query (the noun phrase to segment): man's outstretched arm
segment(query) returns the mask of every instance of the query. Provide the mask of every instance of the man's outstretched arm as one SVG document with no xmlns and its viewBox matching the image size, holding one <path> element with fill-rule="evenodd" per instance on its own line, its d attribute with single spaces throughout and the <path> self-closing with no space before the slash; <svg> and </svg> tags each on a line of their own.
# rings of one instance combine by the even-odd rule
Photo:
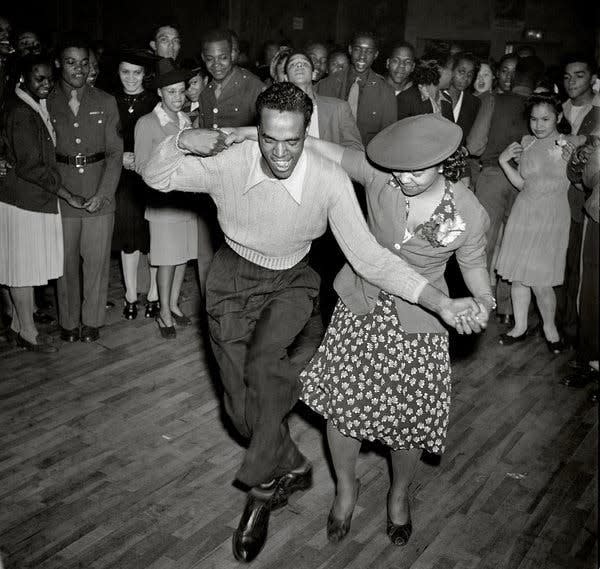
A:
<svg viewBox="0 0 600 569">
<path fill-rule="evenodd" d="M 143 178 L 147 185 L 164 192 L 175 190 L 193 192 L 206 192 L 208 187 L 207 172 L 200 158 L 213 156 L 227 148 L 226 140 L 227 134 L 218 130 L 196 129 L 185 129 L 175 136 L 169 136 L 154 149 L 147 164 L 142 173 Z"/>
</svg>

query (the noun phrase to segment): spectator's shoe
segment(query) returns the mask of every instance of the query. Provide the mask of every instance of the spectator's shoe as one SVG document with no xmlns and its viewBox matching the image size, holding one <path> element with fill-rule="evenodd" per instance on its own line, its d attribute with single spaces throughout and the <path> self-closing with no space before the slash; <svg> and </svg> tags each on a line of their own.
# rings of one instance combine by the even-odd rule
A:
<svg viewBox="0 0 600 569">
<path fill-rule="evenodd" d="M 186 315 L 185 314 L 179 315 L 171 310 L 171 315 L 174 321 L 177 326 L 185 327 L 190 326 L 192 322 L 190 318 Z"/>
<path fill-rule="evenodd" d="M 249 492 L 247 499 L 238 527 L 233 534 L 232 543 L 233 554 L 238 561 L 246 562 L 250 562 L 256 558 L 262 549 L 267 539 L 268 529 L 271 507 L 270 508 L 271 497 L 261 498 Z"/>
<path fill-rule="evenodd" d="M 144 317 L 147 318 L 155 318 L 159 314 L 160 310 L 160 303 L 157 299 L 156 301 L 147 301 Z"/>
<path fill-rule="evenodd" d="M 56 353 L 58 350 L 58 348 L 52 345 L 49 341 L 49 337 L 44 337 L 39 334 L 36 338 L 36 344 L 30 342 L 18 334 L 16 342 L 17 346 L 24 348 L 29 351 L 37 353 Z"/>
<path fill-rule="evenodd" d="M 584 371 L 580 371 L 569 375 L 561 379 L 561 383 L 567 387 L 578 388 L 582 388 L 594 381 L 598 381 L 599 373 L 591 369 Z"/>
<path fill-rule="evenodd" d="M 50 324 L 55 323 L 55 319 L 50 315 L 42 311 L 43 310 L 37 309 L 33 314 L 33 319 L 35 323 L 42 324 Z"/>
<path fill-rule="evenodd" d="M 60 336 L 61 340 L 72 343 L 80 340 L 80 333 L 79 328 L 75 328 L 71 330 L 65 329 L 61 327 L 60 332 Z"/>
<path fill-rule="evenodd" d="M 124 318 L 128 320 L 132 320 L 137 317 L 138 313 L 137 301 L 133 302 L 129 302 L 125 299 L 125 306 L 124 304 L 123 314 Z"/>
<path fill-rule="evenodd" d="M 496 315 L 497 321 L 501 324 L 514 326 L 514 316 L 511 314 L 498 314 Z"/>
<path fill-rule="evenodd" d="M 312 465 L 307 462 L 306 469 L 302 472 L 290 472 L 278 478 L 274 494 L 271 500 L 271 511 L 274 511 L 286 505 L 291 494 L 297 491 L 306 490 L 312 487 L 313 478 Z"/>
<path fill-rule="evenodd" d="M 81 334 L 80 338 L 81 342 L 90 343 L 98 340 L 100 336 L 99 331 L 97 327 L 86 326 L 84 325 L 81 330 Z"/>
<path fill-rule="evenodd" d="M 557 341 L 553 342 L 546 340 L 546 343 L 549 351 L 554 354 L 560 354 L 568 349 L 567 345 L 561 337 Z"/>
<path fill-rule="evenodd" d="M 518 336 L 511 336 L 506 333 L 500 335 L 498 343 L 506 346 L 521 342 L 528 338 L 527 332 L 526 332 Z"/>
</svg>

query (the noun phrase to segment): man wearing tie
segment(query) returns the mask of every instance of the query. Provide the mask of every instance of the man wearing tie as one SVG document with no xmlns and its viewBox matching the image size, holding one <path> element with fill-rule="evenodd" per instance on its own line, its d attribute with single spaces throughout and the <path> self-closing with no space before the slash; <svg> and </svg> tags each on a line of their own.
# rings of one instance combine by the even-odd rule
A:
<svg viewBox="0 0 600 569">
<path fill-rule="evenodd" d="M 71 342 L 77 341 L 90 342 L 99 339 L 99 329 L 104 323 L 107 294 L 110 253 L 115 207 L 114 196 L 121 172 L 123 145 L 118 129 L 119 117 L 115 98 L 99 89 L 85 85 L 89 69 L 89 50 L 84 38 L 73 36 L 65 39 L 57 54 L 56 66 L 59 70 L 60 80 L 48 99 L 48 109 L 57 135 L 56 154 L 59 171 L 64 184 L 74 194 L 86 198 L 84 209 L 76 209 L 61 203 L 64 247 L 64 272 L 57 282 L 59 318 L 62 339 Z M 80 272 L 83 281 L 80 285 Z"/>
<path fill-rule="evenodd" d="M 315 87 L 315 91 L 318 95 L 334 97 L 347 100 L 354 115 L 365 147 L 376 134 L 397 120 L 397 105 L 393 88 L 387 83 L 383 77 L 373 71 L 371 67 L 378 55 L 377 41 L 374 35 L 368 32 L 359 32 L 354 35 L 348 48 L 351 61 L 349 68 L 344 72 L 328 76 L 320 81 Z"/>
</svg>

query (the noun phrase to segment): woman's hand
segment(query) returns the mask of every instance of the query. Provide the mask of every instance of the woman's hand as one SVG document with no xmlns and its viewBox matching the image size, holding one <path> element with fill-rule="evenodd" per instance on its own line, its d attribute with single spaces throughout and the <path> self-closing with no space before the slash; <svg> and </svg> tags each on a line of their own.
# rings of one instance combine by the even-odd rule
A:
<svg viewBox="0 0 600 569">
<path fill-rule="evenodd" d="M 67 203 L 72 207 L 76 209 L 84 209 L 85 204 L 86 200 L 81 196 L 76 195 L 72 194 L 68 194 L 70 195 L 66 198 Z"/>
<path fill-rule="evenodd" d="M 135 168 L 135 156 L 133 152 L 124 152 L 123 155 L 123 167 L 128 170 L 134 170 Z"/>
<path fill-rule="evenodd" d="M 456 329 L 459 334 L 469 334 L 481 332 L 487 325 L 488 314 L 484 307 L 474 299 L 470 297 L 450 299 L 446 301 L 439 312 L 440 316 L 445 323 Z"/>
<path fill-rule="evenodd" d="M 521 155 L 523 151 L 523 148 L 519 142 L 513 142 L 500 154 L 499 159 L 500 164 L 504 163 L 504 164 L 508 163 L 512 159 L 519 160 Z"/>
<path fill-rule="evenodd" d="M 7 174 L 9 169 L 12 168 L 11 164 L 5 159 L 4 158 L 0 158 L 0 178 L 5 177 Z"/>
</svg>

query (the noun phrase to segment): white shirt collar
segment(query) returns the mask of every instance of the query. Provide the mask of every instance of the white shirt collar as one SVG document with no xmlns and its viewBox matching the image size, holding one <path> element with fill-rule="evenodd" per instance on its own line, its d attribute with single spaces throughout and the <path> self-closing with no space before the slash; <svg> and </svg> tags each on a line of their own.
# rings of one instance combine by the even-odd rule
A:
<svg viewBox="0 0 600 569">
<path fill-rule="evenodd" d="M 173 122 L 172 118 L 169 116 L 163 108 L 160 101 L 153 110 L 157 117 L 162 128 L 163 127 L 170 122 Z M 186 128 L 188 128 L 191 124 L 191 122 L 187 115 L 181 111 L 177 113 L 179 125 L 178 126 L 180 130 Z"/>
<path fill-rule="evenodd" d="M 252 188 L 264 181 L 280 182 L 293 199 L 299 204 L 301 204 L 302 191 L 307 168 L 307 164 L 306 151 L 303 151 L 290 177 L 286 179 L 277 179 L 266 175 L 261 166 L 261 160 L 262 156 L 258 144 L 254 145 L 254 158 L 246 184 L 242 193 L 248 192 Z"/>
<path fill-rule="evenodd" d="M 316 102 L 313 101 L 313 110 L 311 118 L 308 129 L 308 135 L 316 138 L 320 138 L 319 133 L 319 125 L 318 108 Z"/>
<path fill-rule="evenodd" d="M 458 117 L 459 117 L 462 106 L 464 95 L 464 91 L 461 91 L 460 94 L 458 101 L 456 105 L 453 110 L 453 115 L 456 123 L 457 120 L 458 122 Z"/>
</svg>

